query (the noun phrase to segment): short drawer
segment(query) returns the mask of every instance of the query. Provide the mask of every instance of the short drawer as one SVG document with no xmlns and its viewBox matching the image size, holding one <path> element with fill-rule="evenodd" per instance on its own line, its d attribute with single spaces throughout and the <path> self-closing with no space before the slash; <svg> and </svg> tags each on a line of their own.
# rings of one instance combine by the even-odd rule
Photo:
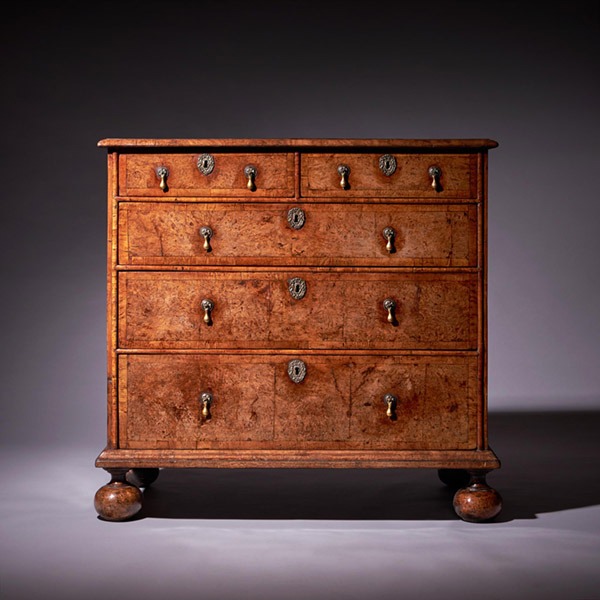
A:
<svg viewBox="0 0 600 600">
<path fill-rule="evenodd" d="M 126 265 L 268 265 L 445 266 L 477 266 L 477 204 L 382 205 L 378 204 L 259 204 L 122 202 L 119 207 L 119 263 Z"/>
<path fill-rule="evenodd" d="M 477 154 L 392 154 L 366 153 L 312 154 L 308 153 L 301 156 L 301 192 L 303 196 L 316 197 L 340 196 L 346 198 L 387 198 L 400 197 L 410 201 L 445 202 L 449 199 L 472 201 L 479 197 L 480 181 Z"/>
<path fill-rule="evenodd" d="M 292 270 L 288 272 L 119 272 L 119 305 L 118 339 L 120 347 L 126 349 L 230 348 L 401 349 L 476 349 L 478 345 L 478 273 L 443 273 L 308 272 Z"/>
<path fill-rule="evenodd" d="M 208 154 L 200 153 L 164 154 L 120 154 L 119 159 L 119 196 L 169 198 L 177 196 L 196 196 L 205 197 L 220 196 L 229 197 L 292 196 L 294 192 L 294 153 L 222 153 Z"/>
<path fill-rule="evenodd" d="M 476 446 L 478 406 L 477 357 L 427 356 L 412 357 L 320 355 L 294 356 L 227 354 L 139 355 L 119 355 L 119 444 L 121 448 L 236 449 L 470 449 Z M 297 363 L 303 365 L 303 379 L 294 381 L 289 373 Z"/>
</svg>

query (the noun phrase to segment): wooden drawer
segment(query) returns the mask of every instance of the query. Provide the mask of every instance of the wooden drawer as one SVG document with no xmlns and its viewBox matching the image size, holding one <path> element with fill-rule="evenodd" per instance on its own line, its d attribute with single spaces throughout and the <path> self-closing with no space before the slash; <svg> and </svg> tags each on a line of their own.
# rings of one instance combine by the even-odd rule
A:
<svg viewBox="0 0 600 600">
<path fill-rule="evenodd" d="M 302 356 L 222 354 L 206 354 L 120 355 L 119 360 L 119 440 L 121 448 L 238 449 L 422 449 L 467 449 L 475 447 L 477 428 L 477 357 L 416 356 L 412 357 L 317 355 Z M 307 368 L 302 382 L 294 383 L 288 375 L 289 359 L 301 359 Z M 211 393 L 210 418 L 202 416 L 201 393 Z M 392 393 L 397 399 L 390 419 L 384 397 Z"/>
<path fill-rule="evenodd" d="M 206 197 L 218 196 L 229 197 L 292 196 L 294 192 L 294 153 L 216 153 L 211 155 L 215 164 L 209 174 L 203 174 L 197 164 L 203 153 L 151 154 L 139 154 L 120 154 L 119 159 L 119 192 L 120 196 L 170 198 L 177 196 L 191 197 L 195 196 Z M 246 166 L 253 166 L 256 170 L 254 191 L 248 190 L 248 179 L 245 173 Z M 158 169 L 162 167 L 166 168 L 168 173 L 164 181 L 166 189 L 160 189 L 161 180 Z"/>
<path fill-rule="evenodd" d="M 480 181 L 477 154 L 395 154 L 396 168 L 392 175 L 385 175 L 380 167 L 381 153 L 342 153 L 334 154 L 326 153 L 312 154 L 308 153 L 301 156 L 301 192 L 303 196 L 318 197 L 341 196 L 345 198 L 386 197 L 401 197 L 409 201 L 445 202 L 449 199 L 472 201 L 479 197 Z M 338 170 L 341 164 L 349 168 L 346 190 L 341 187 L 341 176 Z M 441 175 L 436 180 L 436 188 L 432 186 L 433 180 L 429 173 L 431 167 L 438 167 Z"/>
<path fill-rule="evenodd" d="M 473 204 L 406 205 L 356 204 L 259 204 L 123 202 L 119 204 L 119 263 L 133 265 L 281 265 L 432 266 L 477 266 L 477 206 Z M 390 226 L 394 231 L 391 253 L 386 249 L 387 240 L 382 233 Z M 200 232 L 203 227 L 210 227 L 209 251 L 204 249 L 205 239 Z M 297 229 L 299 221 L 304 224 Z"/>
<path fill-rule="evenodd" d="M 367 271 L 323 272 L 294 270 L 287 272 L 252 271 L 248 272 L 119 272 L 119 313 L 118 334 L 120 347 L 132 349 L 155 348 L 212 348 L 419 349 L 476 349 L 478 345 L 478 274 L 473 272 L 443 273 L 375 273 Z M 204 323 L 203 300 L 210 300 L 215 306 L 210 313 L 211 325 Z M 395 304 L 395 309 L 390 313 L 383 304 L 390 298 Z M 302 289 L 305 284 L 304 297 L 295 298 Z"/>
</svg>

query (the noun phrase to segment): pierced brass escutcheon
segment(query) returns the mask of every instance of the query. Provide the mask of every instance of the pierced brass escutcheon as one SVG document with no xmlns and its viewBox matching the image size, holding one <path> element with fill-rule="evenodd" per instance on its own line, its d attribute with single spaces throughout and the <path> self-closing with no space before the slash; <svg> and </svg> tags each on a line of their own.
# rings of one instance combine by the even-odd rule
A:
<svg viewBox="0 0 600 600">
<path fill-rule="evenodd" d="M 205 226 L 200 229 L 200 235 L 204 238 L 204 242 L 203 247 L 206 252 L 211 252 L 212 248 L 210 244 L 210 241 L 213 236 L 213 232 L 211 228 L 207 226 Z"/>
<path fill-rule="evenodd" d="M 440 179 L 442 172 L 440 167 L 436 166 L 432 166 L 428 168 L 428 173 L 432 180 L 431 187 L 437 192 L 441 191 Z"/>
<path fill-rule="evenodd" d="M 391 227 L 386 227 L 383 231 L 383 237 L 387 240 L 386 247 L 387 252 L 391 254 L 395 252 L 395 248 L 394 243 L 396 234 L 395 230 Z"/>
<path fill-rule="evenodd" d="M 304 379 L 306 375 L 307 369 L 306 364 L 302 360 L 294 359 L 289 361 L 287 370 L 289 378 L 295 383 L 301 383 Z"/>
<path fill-rule="evenodd" d="M 384 154 L 379 159 L 379 167 L 381 171 L 384 175 L 389 177 L 395 173 L 397 166 L 397 162 L 394 156 L 388 154 Z"/>
<path fill-rule="evenodd" d="M 168 191 L 168 187 L 167 180 L 169 174 L 169 170 L 164 166 L 156 167 L 156 174 L 160 181 L 159 185 L 160 189 L 164 192 Z"/>
<path fill-rule="evenodd" d="M 295 277 L 288 280 L 288 289 L 290 294 L 293 298 L 297 300 L 301 300 L 305 295 L 307 290 L 307 286 L 306 281 L 299 277 Z"/>
<path fill-rule="evenodd" d="M 305 212 L 300 207 L 294 207 L 289 210 L 287 216 L 287 220 L 289 225 L 292 229 L 299 230 L 304 226 L 306 218 Z"/>
<path fill-rule="evenodd" d="M 255 180 L 257 173 L 257 168 L 252 165 L 247 165 L 244 169 L 244 173 L 247 178 L 247 189 L 251 191 L 256 191 L 256 187 Z"/>
<path fill-rule="evenodd" d="M 205 420 L 209 420 L 211 417 L 210 408 L 213 402 L 213 395 L 209 392 L 202 392 L 201 395 L 202 411 L 202 415 Z"/>
<path fill-rule="evenodd" d="M 383 398 L 384 403 L 387 405 L 386 416 L 393 420 L 396 416 L 396 407 L 398 402 L 398 398 L 393 394 L 386 394 Z"/>
<path fill-rule="evenodd" d="M 211 314 L 214 309 L 214 302 L 209 299 L 203 299 L 201 303 L 202 309 L 204 310 L 204 314 L 203 321 L 207 326 L 211 326 L 213 323 Z"/>
<path fill-rule="evenodd" d="M 208 176 L 213 171 L 215 164 L 214 158 L 211 154 L 205 153 L 199 156 L 197 162 L 197 168 L 203 175 Z"/>
<path fill-rule="evenodd" d="M 396 307 L 396 302 L 392 299 L 389 298 L 384 300 L 383 305 L 385 309 L 386 309 L 388 313 L 387 317 L 387 321 L 392 324 L 396 324 L 396 320 L 394 312 Z"/>
<path fill-rule="evenodd" d="M 348 180 L 350 172 L 350 168 L 346 165 L 342 164 L 338 166 L 337 171 L 341 178 L 340 181 L 340 187 L 345 190 L 349 188 L 349 182 Z"/>
</svg>

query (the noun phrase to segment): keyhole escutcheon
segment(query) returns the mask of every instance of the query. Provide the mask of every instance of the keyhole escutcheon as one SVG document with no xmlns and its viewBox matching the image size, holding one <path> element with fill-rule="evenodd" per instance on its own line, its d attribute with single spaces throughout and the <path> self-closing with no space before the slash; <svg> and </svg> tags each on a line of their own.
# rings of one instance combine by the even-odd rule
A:
<svg viewBox="0 0 600 600">
<path fill-rule="evenodd" d="M 289 210 L 287 214 L 287 221 L 290 228 L 297 230 L 301 229 L 304 226 L 306 217 L 305 213 L 302 209 L 298 207 L 294 207 Z"/>
<path fill-rule="evenodd" d="M 299 277 L 295 277 L 288 280 L 288 290 L 291 296 L 296 300 L 301 300 L 306 295 L 307 287 L 306 281 Z"/>
<path fill-rule="evenodd" d="M 306 375 L 307 371 L 307 366 L 302 360 L 298 359 L 294 359 L 289 362 L 287 368 L 288 375 L 291 381 L 295 383 L 301 383 L 304 379 Z"/>
</svg>

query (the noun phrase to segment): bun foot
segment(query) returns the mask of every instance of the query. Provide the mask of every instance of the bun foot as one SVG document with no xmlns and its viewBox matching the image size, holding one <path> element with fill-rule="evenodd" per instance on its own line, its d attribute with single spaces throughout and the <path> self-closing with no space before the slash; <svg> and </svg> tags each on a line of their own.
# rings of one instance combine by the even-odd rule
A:
<svg viewBox="0 0 600 600">
<path fill-rule="evenodd" d="M 159 468 L 139 468 L 129 470 L 126 475 L 126 480 L 137 487 L 149 487 L 159 476 Z"/>
<path fill-rule="evenodd" d="M 470 474 L 465 469 L 438 469 L 438 476 L 440 481 L 450 488 L 454 490 L 465 487 L 470 483 Z"/>
<path fill-rule="evenodd" d="M 453 504 L 456 514 L 463 520 L 469 522 L 482 522 L 489 521 L 496 517 L 500 512 L 502 507 L 502 499 L 499 493 L 494 489 L 488 486 L 485 479 L 487 471 L 469 471 L 471 479 L 467 486 L 457 491 L 454 497 Z"/>
<path fill-rule="evenodd" d="M 138 513 L 142 507 L 142 492 L 135 486 L 126 481 L 125 477 L 128 469 L 106 469 L 111 475 L 111 481 L 107 484 L 101 487 L 96 493 L 94 500 L 94 505 L 97 512 L 102 519 L 110 521 L 124 521 L 129 519 Z"/>
</svg>

